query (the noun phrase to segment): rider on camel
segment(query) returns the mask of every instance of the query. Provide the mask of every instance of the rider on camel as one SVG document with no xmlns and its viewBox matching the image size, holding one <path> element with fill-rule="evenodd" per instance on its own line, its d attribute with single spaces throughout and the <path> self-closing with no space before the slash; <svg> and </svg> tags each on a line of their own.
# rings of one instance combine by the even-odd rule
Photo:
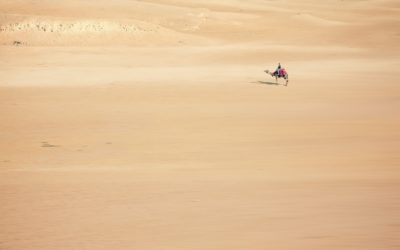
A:
<svg viewBox="0 0 400 250">
<path fill-rule="evenodd" d="M 273 74 L 279 76 L 280 76 L 281 70 L 281 65 L 282 64 L 278 63 L 278 67 L 277 68 L 274 72 Z"/>
</svg>

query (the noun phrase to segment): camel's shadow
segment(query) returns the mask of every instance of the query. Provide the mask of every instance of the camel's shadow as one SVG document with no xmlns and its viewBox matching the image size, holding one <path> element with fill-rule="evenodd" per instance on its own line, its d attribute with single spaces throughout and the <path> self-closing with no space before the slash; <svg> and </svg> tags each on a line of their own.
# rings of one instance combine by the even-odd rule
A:
<svg viewBox="0 0 400 250">
<path fill-rule="evenodd" d="M 285 86 L 284 84 L 276 83 L 278 82 L 263 81 L 255 81 L 257 82 L 253 82 L 251 83 L 263 84 L 270 85 L 274 85 L 276 86 L 281 85 Z"/>
</svg>

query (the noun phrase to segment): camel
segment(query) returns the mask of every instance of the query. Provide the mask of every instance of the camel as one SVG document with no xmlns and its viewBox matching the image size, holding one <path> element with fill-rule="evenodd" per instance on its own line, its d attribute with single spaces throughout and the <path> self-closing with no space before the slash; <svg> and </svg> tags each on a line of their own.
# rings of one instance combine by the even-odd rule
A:
<svg viewBox="0 0 400 250">
<path fill-rule="evenodd" d="M 289 79 L 288 78 L 288 74 L 284 68 L 283 67 L 280 71 L 280 72 L 279 76 L 276 71 L 274 72 L 268 71 L 270 70 L 265 70 L 264 72 L 270 75 L 276 79 L 276 83 L 278 83 L 278 78 L 284 78 L 286 81 L 285 87 L 286 85 L 287 87 Z"/>
</svg>

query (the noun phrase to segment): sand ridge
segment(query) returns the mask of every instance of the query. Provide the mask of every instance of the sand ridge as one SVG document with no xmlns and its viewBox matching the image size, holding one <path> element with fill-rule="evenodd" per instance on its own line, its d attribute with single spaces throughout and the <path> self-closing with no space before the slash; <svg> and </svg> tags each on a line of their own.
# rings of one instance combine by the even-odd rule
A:
<svg viewBox="0 0 400 250">
<path fill-rule="evenodd" d="M 397 32 L 398 22 L 398 9 L 393 1 L 357 1 L 333 1 L 321 3 L 305 1 L 288 4 L 278 1 L 257 1 L 239 2 L 223 1 L 218 3 L 205 1 L 192 3 L 185 1 L 119 1 L 113 4 L 103 1 L 94 6 L 86 2 L 72 1 L 60 5 L 51 1 L 40 4 L 33 1 L 24 5 L 17 2 L 2 1 L 0 43 L 10 45 L 15 39 L 26 45 L 79 46 L 101 45 L 105 46 L 126 45 L 203 45 L 227 43 L 252 42 L 257 41 L 266 44 L 303 45 L 309 44 L 330 46 L 331 44 L 356 47 L 374 47 L 384 50 L 393 46 L 383 46 L 380 42 L 384 36 L 386 43 L 396 44 L 400 41 Z M 286 26 L 296 31 L 284 32 Z M 103 36 L 92 36 L 102 31 Z M 107 32 L 113 32 L 110 36 L 106 36 Z M 78 33 L 78 38 L 72 35 Z M 370 35 L 372 30 L 374 35 Z"/>
</svg>

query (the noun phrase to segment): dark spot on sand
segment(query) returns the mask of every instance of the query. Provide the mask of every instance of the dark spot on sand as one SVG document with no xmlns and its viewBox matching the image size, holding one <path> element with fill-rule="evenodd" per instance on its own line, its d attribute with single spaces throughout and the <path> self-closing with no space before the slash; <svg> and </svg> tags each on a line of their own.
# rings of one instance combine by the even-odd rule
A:
<svg viewBox="0 0 400 250">
<path fill-rule="evenodd" d="M 23 45 L 23 42 L 15 40 L 14 42 L 13 40 L 13 45 L 15 46 L 19 46 Z"/>
<path fill-rule="evenodd" d="M 42 147 L 59 147 L 59 145 L 49 144 L 51 143 L 46 142 L 42 142 L 41 148 Z"/>
</svg>

